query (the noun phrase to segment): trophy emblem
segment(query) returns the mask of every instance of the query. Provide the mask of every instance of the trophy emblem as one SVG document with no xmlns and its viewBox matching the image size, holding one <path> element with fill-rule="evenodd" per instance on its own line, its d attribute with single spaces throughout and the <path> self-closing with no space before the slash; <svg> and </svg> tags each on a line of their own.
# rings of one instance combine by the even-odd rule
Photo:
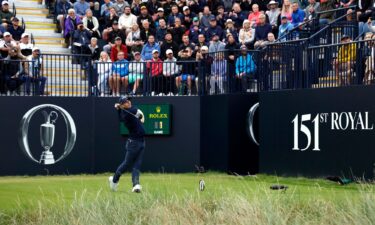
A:
<svg viewBox="0 0 375 225">
<path fill-rule="evenodd" d="M 58 117 L 58 113 L 56 111 L 52 111 L 48 114 L 46 111 L 42 111 L 43 114 L 45 119 L 45 123 L 40 125 L 40 138 L 41 144 L 44 149 L 41 156 L 40 161 L 41 164 L 49 165 L 50 164 L 54 164 L 55 160 L 53 154 L 50 150 L 53 147 L 55 135 L 55 127 L 54 123 L 55 123 Z"/>
</svg>

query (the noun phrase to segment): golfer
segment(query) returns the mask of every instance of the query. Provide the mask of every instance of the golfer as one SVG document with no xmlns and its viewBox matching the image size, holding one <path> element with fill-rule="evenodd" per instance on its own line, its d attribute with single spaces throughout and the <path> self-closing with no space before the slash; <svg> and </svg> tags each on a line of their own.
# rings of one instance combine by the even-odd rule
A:
<svg viewBox="0 0 375 225">
<path fill-rule="evenodd" d="M 132 166 L 132 182 L 133 186 L 132 191 L 133 192 L 139 193 L 142 188 L 139 181 L 141 162 L 142 164 L 143 155 L 145 147 L 145 138 L 144 140 L 145 131 L 143 126 L 144 120 L 144 116 L 142 111 L 133 106 L 129 97 L 125 96 L 120 98 L 119 102 L 114 105 L 118 112 L 120 122 L 123 122 L 129 131 L 129 136 L 126 142 L 125 146 L 126 152 L 124 161 L 120 165 L 116 171 L 114 175 L 109 177 L 109 182 L 110 188 L 114 191 L 116 191 L 120 177 L 126 170 Z"/>
</svg>

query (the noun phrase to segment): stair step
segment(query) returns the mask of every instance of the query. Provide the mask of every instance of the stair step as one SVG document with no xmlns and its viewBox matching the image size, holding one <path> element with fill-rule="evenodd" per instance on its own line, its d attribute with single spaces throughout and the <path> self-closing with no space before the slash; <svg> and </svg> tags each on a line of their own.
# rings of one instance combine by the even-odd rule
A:
<svg viewBox="0 0 375 225">
<path fill-rule="evenodd" d="M 39 46 L 38 47 L 48 46 L 51 47 L 63 47 L 61 41 L 39 41 L 35 40 L 35 44 Z"/>
<path fill-rule="evenodd" d="M 46 37 L 46 38 L 50 37 L 51 38 L 63 38 L 62 34 L 60 33 L 56 33 L 51 31 L 53 30 L 47 30 L 27 28 L 26 31 L 28 33 L 34 34 L 33 35 L 34 39 L 37 38 L 42 38 Z"/>
<path fill-rule="evenodd" d="M 23 17 L 25 21 L 29 16 L 42 17 L 47 17 L 48 13 L 49 12 L 39 12 L 38 9 L 35 9 L 35 11 L 29 10 L 31 11 L 21 11 L 21 13 L 18 9 L 17 12 L 17 16 L 19 17 Z"/>
<path fill-rule="evenodd" d="M 26 21 L 25 24 L 27 28 L 31 28 L 35 29 L 40 28 L 44 28 L 42 29 L 49 28 L 54 29 L 56 28 L 56 24 L 52 23 L 35 22 L 32 22 Z"/>
<path fill-rule="evenodd" d="M 20 6 L 16 7 L 17 14 L 22 14 L 22 12 L 40 12 L 47 13 L 50 11 L 44 7 L 40 8 L 38 4 L 37 7 L 26 7 Z M 10 8 L 11 11 L 14 9 Z"/>
<path fill-rule="evenodd" d="M 27 18 L 24 18 L 25 22 L 41 22 L 50 24 L 53 23 L 53 19 L 47 18 L 44 16 L 45 17 L 35 16 L 27 16 Z"/>
<path fill-rule="evenodd" d="M 38 2 L 26 1 L 18 1 L 18 0 L 14 2 L 16 9 L 21 8 L 30 8 L 43 9 L 47 8 L 43 5 L 41 4 L 36 3 Z"/>
</svg>

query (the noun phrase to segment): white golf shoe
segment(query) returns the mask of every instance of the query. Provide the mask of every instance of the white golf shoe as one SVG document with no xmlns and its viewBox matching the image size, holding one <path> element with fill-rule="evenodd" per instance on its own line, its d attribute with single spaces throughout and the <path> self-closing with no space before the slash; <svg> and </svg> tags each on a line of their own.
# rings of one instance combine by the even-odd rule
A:
<svg viewBox="0 0 375 225">
<path fill-rule="evenodd" d="M 111 190 L 113 191 L 117 191 L 118 183 L 114 183 L 113 180 L 113 176 L 110 176 L 109 179 L 109 185 Z"/>
<path fill-rule="evenodd" d="M 138 184 L 134 186 L 132 190 L 132 192 L 139 193 L 140 193 L 142 188 L 141 185 Z"/>
</svg>

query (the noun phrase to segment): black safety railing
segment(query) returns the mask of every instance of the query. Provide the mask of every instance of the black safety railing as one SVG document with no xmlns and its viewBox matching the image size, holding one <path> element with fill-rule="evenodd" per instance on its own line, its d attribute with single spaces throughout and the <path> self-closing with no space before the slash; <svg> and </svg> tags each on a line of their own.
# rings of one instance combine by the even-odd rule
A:
<svg viewBox="0 0 375 225">
<path fill-rule="evenodd" d="M 21 19 L 21 26 L 24 31 L 26 29 L 26 25 L 23 17 Z"/>
<path fill-rule="evenodd" d="M 30 39 L 32 44 L 35 45 L 35 39 L 32 33 L 31 34 L 31 35 Z"/>
<path fill-rule="evenodd" d="M 14 1 L 12 4 L 12 12 L 14 15 L 15 17 L 17 14 L 17 12 L 16 7 Z"/>
</svg>

